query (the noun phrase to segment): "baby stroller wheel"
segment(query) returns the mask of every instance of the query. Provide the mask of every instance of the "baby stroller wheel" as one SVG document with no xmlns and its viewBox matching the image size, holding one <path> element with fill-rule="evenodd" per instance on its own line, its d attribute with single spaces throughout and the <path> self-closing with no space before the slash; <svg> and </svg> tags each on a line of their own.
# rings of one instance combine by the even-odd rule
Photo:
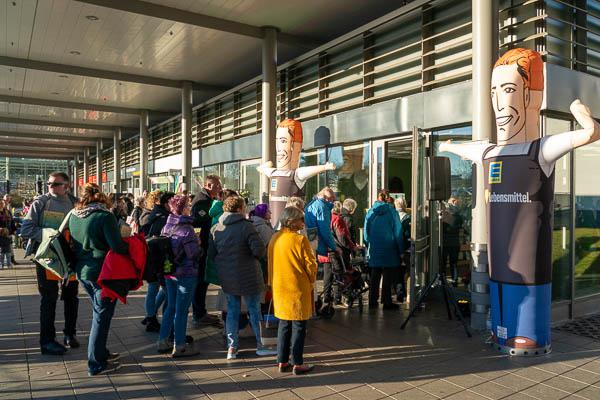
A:
<svg viewBox="0 0 600 400">
<path fill-rule="evenodd" d="M 335 310 L 332 304 L 331 303 L 323 305 L 319 310 L 318 313 L 323 319 L 330 319 L 334 316 L 335 312 Z"/>
</svg>

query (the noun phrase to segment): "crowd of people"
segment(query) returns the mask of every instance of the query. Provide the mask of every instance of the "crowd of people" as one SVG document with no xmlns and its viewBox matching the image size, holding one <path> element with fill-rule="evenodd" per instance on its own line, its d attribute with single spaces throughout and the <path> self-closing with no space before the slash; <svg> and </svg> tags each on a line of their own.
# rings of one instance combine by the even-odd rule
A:
<svg viewBox="0 0 600 400">
<path fill-rule="evenodd" d="M 146 331 L 158 333 L 157 351 L 176 357 L 192 356 L 201 351 L 188 333 L 188 317 L 191 307 L 193 328 L 209 325 L 223 327 L 227 346 L 226 359 L 236 359 L 240 345 L 239 333 L 242 317 L 246 315 L 256 340 L 256 354 L 260 356 L 276 356 L 279 370 L 302 374 L 312 370 L 313 366 L 305 363 L 303 354 L 308 320 L 318 318 L 317 297 L 322 297 L 322 307 L 330 307 L 344 302 L 335 282 L 335 270 L 350 268 L 352 256 L 365 249 L 371 273 L 369 308 L 377 308 L 381 302 L 385 310 L 399 308 L 391 298 L 394 290 L 400 302 L 406 294 L 403 288 L 410 217 L 402 198 L 396 202 L 383 191 L 363 221 L 355 221 L 356 202 L 349 198 L 339 203 L 332 189 L 325 187 L 307 205 L 300 197 L 290 197 L 278 221 L 272 221 L 268 204 L 259 204 L 248 210 L 247 201 L 236 192 L 222 187 L 220 177 L 213 175 L 207 176 L 200 191 L 194 195 L 152 191 L 138 198 L 103 193 L 98 185 L 90 183 L 81 189 L 80 199 L 71 194 L 69 177 L 61 172 L 50 174 L 47 182 L 48 192 L 33 201 L 22 223 L 20 234 L 27 243 L 26 256 L 34 254 L 44 239 L 44 229 L 68 230 L 73 256 L 70 273 L 61 279 L 36 262 L 40 299 L 40 347 L 43 354 L 62 355 L 70 348 L 79 348 L 76 332 L 79 285 L 90 297 L 93 312 L 88 345 L 88 372 L 92 376 L 117 370 L 119 354 L 109 351 L 106 341 L 117 301 L 103 295 L 99 279 L 108 253 L 132 256 L 128 238 L 139 233 L 144 235 L 148 253 L 144 278 L 147 282 L 144 323 Z M 268 311 L 278 320 L 277 349 L 264 345 L 261 334 L 263 314 Z M 221 317 L 207 312 L 206 300 L 208 284 L 218 284 L 225 305 Z M 66 311 L 63 343 L 56 340 L 55 311 L 59 293 Z M 317 296 L 315 287 L 318 270 L 323 274 L 323 293 Z M 0 238 L 4 228 L 3 207 L 0 203 Z M 4 260 L 12 258 L 3 251 Z M 162 321 L 158 319 L 162 305 Z"/>
</svg>

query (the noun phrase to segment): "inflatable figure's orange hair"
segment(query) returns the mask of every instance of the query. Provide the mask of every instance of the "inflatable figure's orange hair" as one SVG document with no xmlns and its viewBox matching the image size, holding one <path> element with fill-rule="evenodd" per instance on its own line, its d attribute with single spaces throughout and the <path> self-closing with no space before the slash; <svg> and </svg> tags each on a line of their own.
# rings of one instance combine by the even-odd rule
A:
<svg viewBox="0 0 600 400">
<path fill-rule="evenodd" d="M 300 122 L 292 119 L 285 119 L 278 124 L 278 128 L 287 128 L 293 138 L 293 142 L 302 143 L 303 139 L 302 127 Z"/>
<path fill-rule="evenodd" d="M 517 70 L 522 77 L 525 83 L 525 87 L 527 87 L 531 90 L 536 90 L 543 91 L 544 87 L 543 62 L 540 54 L 533 50 L 522 48 L 516 48 L 508 51 L 499 58 L 495 64 L 495 67 L 503 65 L 508 65 L 517 64 Z"/>
</svg>

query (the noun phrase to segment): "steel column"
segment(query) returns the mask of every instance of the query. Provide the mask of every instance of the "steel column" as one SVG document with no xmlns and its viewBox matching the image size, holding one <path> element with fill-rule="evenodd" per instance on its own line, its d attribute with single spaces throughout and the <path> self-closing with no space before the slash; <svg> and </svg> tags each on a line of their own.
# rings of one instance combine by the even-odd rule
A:
<svg viewBox="0 0 600 400">
<path fill-rule="evenodd" d="M 265 27 L 262 48 L 262 162 L 276 162 L 275 157 L 276 117 L 277 65 L 277 28 Z M 262 174 L 260 186 L 262 195 L 261 199 L 268 195 L 269 191 L 269 179 Z"/>
<path fill-rule="evenodd" d="M 120 144 L 122 133 L 121 128 L 117 128 L 114 133 L 113 138 L 113 170 L 114 168 L 113 176 L 114 184 L 113 186 L 115 193 L 121 193 L 121 166 L 120 162 L 121 152 Z"/>
<path fill-rule="evenodd" d="M 148 139 L 149 117 L 148 112 L 144 110 L 140 115 L 140 119 L 139 152 L 139 156 L 140 166 L 139 170 L 140 174 L 139 177 L 140 181 L 139 194 L 143 193 L 143 191 L 147 189 L 148 177 Z"/>
<path fill-rule="evenodd" d="M 192 82 L 183 82 L 181 96 L 181 107 L 182 111 L 181 118 L 181 152 L 182 162 L 181 181 L 182 183 L 181 190 L 191 190 L 192 162 L 192 109 L 193 99 Z"/>
<path fill-rule="evenodd" d="M 479 0 L 472 0 L 473 42 L 473 54 L 478 55 L 473 60 L 472 119 L 472 140 L 493 140 L 495 136 L 495 121 L 490 97 L 491 77 L 492 69 L 498 53 L 498 0 L 483 1 Z M 472 213 L 471 252 L 473 260 L 471 287 L 472 308 L 471 317 L 471 328 L 478 330 L 485 330 L 489 306 L 489 284 L 487 246 L 487 226 L 486 209 L 484 201 L 484 175 L 482 166 L 474 164 L 476 171 L 476 203 Z"/>
<path fill-rule="evenodd" d="M 102 160 L 102 140 L 98 139 L 96 143 L 96 182 L 100 187 L 102 190 Z"/>
<path fill-rule="evenodd" d="M 88 182 L 89 178 L 89 160 L 90 152 L 89 148 L 86 147 L 84 150 L 83 163 L 83 184 L 84 188 L 85 186 Z"/>
</svg>

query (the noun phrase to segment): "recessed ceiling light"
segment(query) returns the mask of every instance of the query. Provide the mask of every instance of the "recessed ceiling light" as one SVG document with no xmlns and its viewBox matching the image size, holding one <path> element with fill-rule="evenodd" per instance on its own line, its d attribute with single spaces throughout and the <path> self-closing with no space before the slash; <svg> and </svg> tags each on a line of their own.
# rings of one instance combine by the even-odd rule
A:
<svg viewBox="0 0 600 400">
<path fill-rule="evenodd" d="M 87 19 L 91 21 L 97 21 L 100 19 L 96 16 L 92 15 L 90 15 L 86 16 Z"/>
<path fill-rule="evenodd" d="M 59 78 L 66 78 L 64 79 L 68 78 L 68 75 L 58 75 Z"/>
<path fill-rule="evenodd" d="M 77 51 L 73 50 L 75 51 L 70 51 L 70 54 L 73 55 L 78 55 L 82 54 L 78 51 Z"/>
</svg>

